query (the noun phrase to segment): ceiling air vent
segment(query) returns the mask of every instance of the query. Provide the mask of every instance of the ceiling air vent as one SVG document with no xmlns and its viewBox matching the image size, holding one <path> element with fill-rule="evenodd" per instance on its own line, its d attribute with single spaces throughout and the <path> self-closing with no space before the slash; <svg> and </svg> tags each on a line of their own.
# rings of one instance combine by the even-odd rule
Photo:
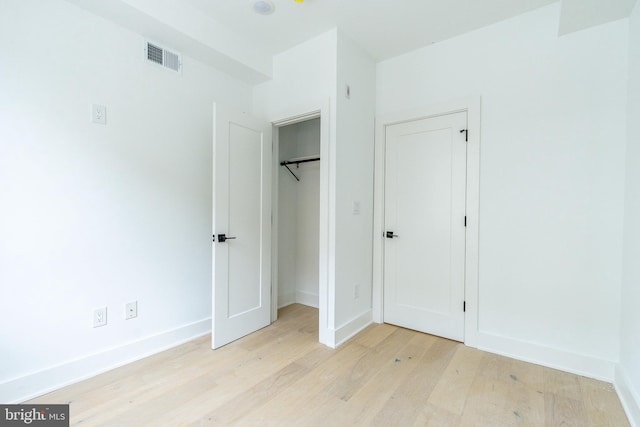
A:
<svg viewBox="0 0 640 427">
<path fill-rule="evenodd" d="M 147 60 L 177 72 L 181 72 L 182 64 L 181 55 L 170 51 L 153 43 L 146 41 L 146 54 Z"/>
</svg>

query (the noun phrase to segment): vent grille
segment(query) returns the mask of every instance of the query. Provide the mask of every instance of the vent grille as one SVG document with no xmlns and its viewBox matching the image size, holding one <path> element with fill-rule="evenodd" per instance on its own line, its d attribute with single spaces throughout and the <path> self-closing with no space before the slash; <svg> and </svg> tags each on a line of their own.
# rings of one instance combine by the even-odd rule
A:
<svg viewBox="0 0 640 427">
<path fill-rule="evenodd" d="M 171 69 L 175 71 L 179 71 L 181 63 L 180 59 L 178 55 L 172 52 L 165 50 L 164 64 L 166 67 Z"/>
<path fill-rule="evenodd" d="M 148 42 L 147 47 L 147 59 L 156 63 L 163 65 L 163 49 Z"/>
<path fill-rule="evenodd" d="M 146 46 L 146 54 L 147 60 L 154 63 L 177 72 L 181 72 L 182 65 L 181 56 L 179 53 L 172 52 L 153 43 L 147 41 Z"/>
</svg>

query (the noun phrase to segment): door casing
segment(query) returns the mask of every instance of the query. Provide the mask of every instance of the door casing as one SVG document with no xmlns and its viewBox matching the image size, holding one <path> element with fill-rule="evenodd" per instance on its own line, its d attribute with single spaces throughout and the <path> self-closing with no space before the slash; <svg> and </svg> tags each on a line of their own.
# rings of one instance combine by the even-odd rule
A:
<svg viewBox="0 0 640 427">
<path fill-rule="evenodd" d="M 330 116 L 330 100 L 323 102 L 318 102 L 308 106 L 302 106 L 275 116 L 270 121 L 273 127 L 272 135 L 273 145 L 272 190 L 272 278 L 271 296 L 272 300 L 271 317 L 272 322 L 277 319 L 278 301 L 278 203 L 279 191 L 278 186 L 279 152 L 278 128 L 316 118 L 320 118 L 320 192 L 319 235 L 319 342 L 331 347 L 335 347 L 330 328 L 329 309 L 330 298 L 329 293 L 329 280 L 333 277 L 330 271 L 330 223 L 332 218 L 330 200 L 329 170 L 330 160 L 329 154 Z"/>
<path fill-rule="evenodd" d="M 481 99 L 479 95 L 406 112 L 388 114 L 376 117 L 374 201 L 373 296 L 372 302 L 373 322 L 383 323 L 384 249 L 384 182 L 385 178 L 386 126 L 459 112 L 466 112 L 468 124 L 466 203 L 467 226 L 465 240 L 465 299 L 466 305 L 465 328 L 465 344 L 477 348 L 478 338 L 478 322 L 479 310 L 478 306 L 479 214 L 480 131 L 480 115 Z"/>
</svg>

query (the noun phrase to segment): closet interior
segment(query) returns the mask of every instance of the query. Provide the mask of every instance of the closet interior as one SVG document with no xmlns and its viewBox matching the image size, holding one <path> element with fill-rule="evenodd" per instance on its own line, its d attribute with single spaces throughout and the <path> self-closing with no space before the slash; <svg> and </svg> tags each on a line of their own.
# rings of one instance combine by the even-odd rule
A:
<svg viewBox="0 0 640 427">
<path fill-rule="evenodd" d="M 294 303 L 298 303 L 318 308 L 319 300 L 319 212 L 320 182 L 320 118 L 316 118 L 281 127 L 278 130 L 278 220 L 278 264 L 278 308 Z"/>
</svg>

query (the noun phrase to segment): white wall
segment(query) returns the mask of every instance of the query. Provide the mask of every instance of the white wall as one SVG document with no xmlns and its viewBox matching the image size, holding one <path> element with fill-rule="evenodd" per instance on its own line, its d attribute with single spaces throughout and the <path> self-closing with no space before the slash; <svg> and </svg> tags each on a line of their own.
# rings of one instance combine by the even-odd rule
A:
<svg viewBox="0 0 640 427">
<path fill-rule="evenodd" d="M 625 137 L 626 117 L 627 21 L 619 21 L 558 38 L 559 4 L 554 4 L 494 25 L 378 64 L 377 97 L 378 114 L 415 109 L 473 95 L 482 95 L 479 254 L 479 347 L 544 364 L 607 379 L 613 378 L 613 366 L 618 359 Z"/>
<path fill-rule="evenodd" d="M 336 68 L 337 30 L 334 29 L 273 57 L 273 79 L 267 82 L 254 87 L 253 113 L 271 120 L 284 118 L 289 113 L 293 114 L 300 113 L 300 110 L 329 100 L 334 97 L 336 84 Z M 336 111 L 331 111 L 332 116 Z"/>
<path fill-rule="evenodd" d="M 286 306 L 295 302 L 296 286 L 296 253 L 297 229 L 296 225 L 298 213 L 297 209 L 298 203 L 298 193 L 295 180 L 286 168 L 278 166 L 278 215 L 277 250 L 278 308 Z M 296 128 L 289 126 L 278 129 L 279 151 L 279 161 L 285 160 L 296 157 L 297 149 L 295 142 Z"/>
<path fill-rule="evenodd" d="M 272 122 L 321 110 L 321 144 L 320 215 L 319 305 L 319 338 L 320 342 L 330 345 L 334 342 L 331 327 L 334 317 L 333 291 L 335 280 L 334 268 L 335 262 L 335 214 L 335 181 L 330 177 L 335 177 L 332 158 L 335 154 L 336 129 L 334 124 L 336 120 L 335 93 L 336 84 L 337 38 L 337 30 L 333 29 L 317 37 L 275 56 L 273 60 L 273 80 L 254 87 L 253 113 Z"/>
<path fill-rule="evenodd" d="M 640 216 L 640 138 L 637 127 L 640 122 L 640 4 L 637 4 L 629 22 L 630 31 L 629 46 L 629 82 L 628 99 L 626 169 L 625 215 L 624 226 L 624 254 L 623 263 L 621 337 L 620 363 L 616 375 L 616 383 L 630 418 L 634 419 L 635 425 L 640 426 L 640 313 L 637 307 L 640 296 L 640 224 L 638 220 Z"/>
<path fill-rule="evenodd" d="M 0 3 L 0 201 L 0 360 L 0 401 L 12 402 L 209 331 L 211 310 L 211 136 L 213 100 L 247 110 L 251 107 L 251 88 L 185 56 L 182 76 L 143 61 L 143 38 L 61 0 L 8 0 Z M 90 124 L 89 111 L 92 102 L 107 105 L 107 126 Z M 92 329 L 92 309 L 108 306 L 108 326 Z M 135 320 L 124 321 L 124 303 L 137 299 L 139 315 Z"/>
<path fill-rule="evenodd" d="M 337 78 L 336 205 L 336 276 L 335 295 L 336 301 L 335 328 L 338 332 L 338 342 L 357 331 L 363 324 L 371 321 L 373 222 L 373 189 L 375 94 L 375 63 L 365 51 L 343 34 L 339 33 L 337 57 Z M 346 85 L 350 86 L 350 99 L 345 96 Z M 359 213 L 354 213 L 354 203 L 360 204 Z M 359 289 L 357 299 L 354 289 L 356 285 Z"/>
<path fill-rule="evenodd" d="M 319 299 L 319 214 L 320 162 L 310 162 L 289 166 L 301 181 L 297 181 L 285 167 L 279 166 L 278 253 L 278 307 L 297 302 L 318 308 Z M 319 156 L 320 146 L 320 119 L 314 119 L 279 128 L 280 161 L 309 156 Z"/>
<path fill-rule="evenodd" d="M 317 106 L 329 102 L 329 115 L 321 118 L 323 126 L 327 126 L 328 142 L 321 150 L 322 161 L 327 168 L 327 182 L 321 182 L 320 213 L 321 230 L 326 227 L 326 243 L 321 231 L 320 240 L 328 249 L 326 263 L 320 262 L 320 341 L 334 347 L 371 321 L 371 247 L 374 132 L 375 90 L 375 64 L 364 51 L 335 29 L 274 57 L 274 77 L 272 81 L 257 86 L 254 91 L 254 114 L 273 120 L 281 119 L 307 111 L 309 106 Z M 342 90 L 348 82 L 352 88 L 352 97 L 347 101 Z M 352 215 L 353 200 L 361 203 L 361 215 Z M 360 296 L 356 301 L 353 288 L 357 284 L 361 287 Z M 326 282 L 326 290 L 321 286 Z"/>
</svg>

